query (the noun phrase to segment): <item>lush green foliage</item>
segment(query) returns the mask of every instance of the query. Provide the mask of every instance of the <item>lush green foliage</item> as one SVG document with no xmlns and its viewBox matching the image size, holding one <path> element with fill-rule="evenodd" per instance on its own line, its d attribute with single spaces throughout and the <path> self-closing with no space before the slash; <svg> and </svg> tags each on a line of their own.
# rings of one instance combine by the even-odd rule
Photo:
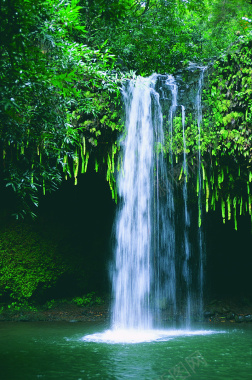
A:
<svg viewBox="0 0 252 380">
<path fill-rule="evenodd" d="M 198 153 L 199 145 L 202 161 L 202 167 L 200 171 L 203 177 L 203 188 L 205 195 L 206 210 L 215 209 L 217 203 L 220 205 L 224 222 L 233 216 L 236 230 L 237 228 L 237 215 L 247 213 L 252 216 L 251 206 L 252 202 L 252 170 L 251 166 L 252 160 L 252 62 L 252 33 L 240 38 L 239 42 L 231 46 L 228 52 L 220 57 L 209 70 L 205 78 L 206 85 L 203 95 L 203 119 L 201 123 L 201 132 L 200 137 L 197 121 L 197 115 L 193 112 L 187 114 L 185 120 L 186 152 L 188 159 L 188 168 L 192 178 L 198 177 L 199 173 L 198 166 Z M 176 157 L 177 167 L 174 168 L 174 174 L 178 180 L 184 180 L 182 160 L 184 152 L 181 116 L 176 116 L 173 122 L 173 138 L 167 131 L 166 142 L 166 149 L 173 152 Z M 198 183 L 194 188 L 198 194 Z"/>
<path fill-rule="evenodd" d="M 239 34 L 246 32 L 247 23 L 241 18 L 248 16 L 250 6 L 246 0 L 215 0 L 211 1 L 203 0 L 151 0 L 143 2 L 136 0 L 83 1 L 82 19 L 87 29 L 86 40 L 89 45 L 99 47 L 106 39 L 117 59 L 117 64 L 123 70 L 134 70 L 143 75 L 155 72 L 162 73 L 166 72 L 171 73 L 182 67 L 187 65 L 188 61 L 199 62 L 209 62 L 213 56 L 217 55 L 237 39 Z"/>
<path fill-rule="evenodd" d="M 193 33 L 185 24 L 184 19 L 187 9 L 184 3 L 174 0 L 166 1 L 162 0 L 156 1 L 151 0 L 146 2 L 136 1 L 119 1 L 111 0 L 107 2 L 101 0 L 96 2 L 89 1 L 85 3 L 85 12 L 83 15 L 84 22 L 89 32 L 87 35 L 87 42 L 93 46 L 100 46 L 106 39 L 108 44 L 117 58 L 117 64 L 123 70 L 133 70 L 142 75 L 154 72 L 171 72 L 181 65 L 181 61 L 190 58 L 189 56 L 198 50 L 197 41 L 198 37 L 197 32 Z M 202 1 L 193 1 L 187 6 L 190 10 L 197 5 L 198 10 L 204 8 Z M 116 8 L 117 12 L 113 12 Z"/>
<path fill-rule="evenodd" d="M 251 144 L 252 136 L 251 126 L 252 122 L 252 59 L 251 51 L 252 45 L 252 34 L 249 38 L 241 39 L 240 45 L 234 47 L 227 55 L 215 62 L 211 79 L 210 95 L 208 93 L 208 103 L 213 115 L 213 122 L 218 129 L 218 139 L 220 139 L 219 145 L 212 149 L 212 154 L 231 155 L 242 156 L 248 159 L 251 164 L 252 160 L 252 148 Z"/>
<path fill-rule="evenodd" d="M 101 298 L 95 295 L 95 292 L 92 292 L 87 294 L 80 297 L 76 297 L 71 300 L 79 306 L 91 306 L 95 304 L 100 304 L 103 302 Z"/>
<path fill-rule="evenodd" d="M 103 302 L 92 290 L 102 291 L 95 276 L 101 271 L 100 267 L 102 259 L 100 251 L 104 253 L 104 239 L 100 237 L 95 239 L 83 235 L 83 242 L 73 242 L 81 237 L 75 236 L 73 231 L 68 228 L 59 231 L 53 225 L 45 226 L 39 223 L 26 223 L 22 221 L 12 221 L 11 224 L 1 227 L 0 236 L 0 301 L 9 304 L 12 309 L 33 304 L 41 304 L 54 297 L 55 302 L 48 303 L 47 307 L 53 306 L 62 297 L 67 297 L 68 301 L 82 305 L 97 304 Z M 100 238 L 101 243 L 91 245 Z M 76 298 L 76 294 L 84 295 Z"/>
<path fill-rule="evenodd" d="M 213 164 L 209 173 L 209 186 L 212 190 L 209 195 L 213 208 L 216 200 L 221 201 L 222 213 L 224 223 L 226 218 L 231 219 L 231 210 L 232 210 L 235 223 L 237 229 L 236 214 L 247 212 L 252 216 L 251 203 L 252 205 L 252 188 L 251 184 L 252 180 L 252 93 L 252 36 L 251 34 L 246 37 L 241 38 L 240 43 L 233 46 L 229 52 L 215 63 L 212 74 L 210 78 L 210 87 L 206 94 L 210 112 L 210 123 L 214 125 L 217 130 L 216 136 L 208 146 Z"/>
<path fill-rule="evenodd" d="M 52 242 L 44 240 L 34 231 L 27 226 L 23 224 L 21 225 L 15 225 L 11 228 L 1 231 L 0 250 L 0 287 L 1 291 L 0 296 L 15 299 L 13 300 L 23 301 L 31 298 L 37 291 L 42 292 L 52 286 L 67 269 L 62 259 L 57 253 L 56 245 Z"/>
<path fill-rule="evenodd" d="M 1 40 L 5 42 L 1 45 L 0 68 L 1 66 L 0 139 L 5 181 L 23 201 L 20 213 L 33 212 L 30 208 L 32 204 L 37 206 L 39 188 L 44 192 L 54 190 L 62 180 L 62 170 L 66 178 L 73 176 L 76 184 L 79 170 L 86 172 L 90 154 L 95 154 L 96 169 L 104 162 L 108 167 L 108 179 L 113 190 L 114 184 L 111 166 L 116 149 L 116 130 L 121 129 L 117 110 L 119 102 L 118 76 L 111 73 L 114 57 L 106 50 L 93 50 L 79 41 L 86 32 L 79 19 L 80 8 L 77 0 L 67 1 L 26 1 L 14 0 L 10 2 L 3 1 L 1 20 Z"/>
<path fill-rule="evenodd" d="M 154 72 L 172 72 L 187 65 L 188 61 L 207 62 L 249 31 L 251 25 L 249 15 L 250 4 L 245 0 L 225 0 L 209 2 L 205 0 L 149 0 L 145 2 L 134 0 L 95 0 L 44 0 L 10 0 L 2 0 L 0 35 L 2 43 L 0 49 L 1 84 L 0 115 L 0 148 L 2 152 L 1 163 L 5 184 L 13 189 L 22 202 L 16 216 L 27 214 L 35 215 L 35 208 L 38 204 L 38 194 L 53 190 L 58 187 L 63 178 L 73 177 L 76 184 L 78 172 L 86 172 L 90 156 L 94 169 L 105 168 L 113 196 L 116 198 L 114 174 L 115 169 L 114 158 L 117 151 L 117 133 L 121 130 L 120 83 L 125 76 L 119 70 L 133 70 L 142 74 Z M 187 132 L 192 138 L 196 136 L 196 130 L 191 127 Z M 232 115 L 226 115 L 227 124 Z"/>
</svg>

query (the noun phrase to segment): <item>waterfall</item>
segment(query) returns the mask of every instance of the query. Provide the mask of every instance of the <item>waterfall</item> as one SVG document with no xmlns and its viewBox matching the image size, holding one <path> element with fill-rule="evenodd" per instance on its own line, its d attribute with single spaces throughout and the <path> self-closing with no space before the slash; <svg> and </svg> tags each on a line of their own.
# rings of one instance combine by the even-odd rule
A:
<svg viewBox="0 0 252 380">
<path fill-rule="evenodd" d="M 136 81 L 130 81 L 123 90 L 126 114 L 126 125 L 127 135 L 123 147 L 124 156 L 121 173 L 118 183 L 118 193 L 121 200 L 121 207 L 118 213 L 116 224 L 116 239 L 117 243 L 115 257 L 115 266 L 113 276 L 113 290 L 115 298 L 113 309 L 113 328 L 133 328 L 146 329 L 152 327 L 152 320 L 150 310 L 150 290 L 152 273 L 151 260 L 152 237 L 151 235 L 153 222 L 152 213 L 153 192 L 154 144 L 154 131 L 151 114 L 152 104 L 152 94 L 154 90 L 156 75 L 146 79 L 138 77 Z"/>
<path fill-rule="evenodd" d="M 184 85 L 181 76 L 163 75 L 154 74 L 148 78 L 138 77 L 125 83 L 122 89 L 122 94 L 125 107 L 125 131 L 120 140 L 122 156 L 118 178 L 118 209 L 115 221 L 114 235 L 115 239 L 114 258 L 111 268 L 112 290 L 112 329 L 82 337 L 84 342 L 135 343 L 170 339 L 171 336 L 203 334 L 201 330 L 195 332 L 191 330 L 190 323 L 193 315 L 201 316 L 203 311 L 204 259 L 204 239 L 202 227 L 198 222 L 199 228 L 191 216 L 189 199 L 190 181 L 187 151 L 186 128 L 189 121 L 194 129 L 195 124 L 191 118 L 186 119 L 187 113 L 191 116 L 195 114 L 191 110 L 196 110 L 198 134 L 198 160 L 197 175 L 199 222 L 202 217 L 202 198 L 201 137 L 201 98 L 204 70 L 192 64 L 189 70 L 201 70 L 196 92 L 195 81 L 191 81 L 192 86 Z M 183 143 L 179 148 L 182 154 L 174 158 L 173 144 L 181 144 L 181 135 Z M 186 326 L 186 330 L 175 329 L 177 321 Z M 174 325 L 172 330 L 162 330 L 167 323 Z M 167 144 L 170 147 L 165 154 L 164 148 Z M 184 182 L 179 180 L 184 172 Z M 182 164 L 182 170 L 179 177 L 179 171 Z"/>
<path fill-rule="evenodd" d="M 123 145 L 123 161 L 121 173 L 118 182 L 118 192 L 121 203 L 116 222 L 116 241 L 115 266 L 113 272 L 113 291 L 114 295 L 113 316 L 113 327 L 118 328 L 151 328 L 153 324 L 153 317 L 157 323 L 160 318 L 160 310 L 168 306 L 174 312 L 176 308 L 175 240 L 174 225 L 174 202 L 172 190 L 167 177 L 167 168 L 164 158 L 163 149 L 164 145 L 163 116 L 160 101 L 160 94 L 155 90 L 156 80 L 162 80 L 167 87 L 167 78 L 155 74 L 148 78 L 137 78 L 135 82 L 131 81 L 124 87 L 123 92 L 126 114 L 126 123 L 127 136 Z M 171 118 L 176 106 L 174 96 L 171 111 Z"/>
<path fill-rule="evenodd" d="M 175 320 L 179 312 L 177 304 L 183 302 L 184 316 L 189 326 L 193 306 L 198 308 L 201 315 L 203 308 L 203 268 L 204 260 L 202 227 L 198 229 L 199 256 L 195 269 L 191 261 L 192 254 L 190 240 L 190 219 L 188 201 L 188 172 L 186 148 L 185 113 L 185 106 L 180 105 L 179 88 L 173 75 L 153 75 L 148 78 L 139 77 L 126 83 L 123 87 L 122 92 L 125 109 L 125 135 L 121 137 L 122 162 L 118 180 L 119 205 L 115 223 L 115 256 L 112 271 L 112 288 L 113 294 L 112 317 L 112 330 L 128 329 L 149 330 L 162 324 L 164 310 L 169 310 L 169 320 Z M 182 186 L 183 212 L 182 220 L 177 220 L 182 210 L 175 207 L 175 190 L 172 182 L 174 165 L 172 147 L 164 158 L 164 129 L 169 132 L 170 146 L 174 135 L 173 125 L 175 118 L 181 117 L 181 125 L 183 137 L 183 163 L 184 181 Z M 201 110 L 201 93 L 204 70 L 201 72 L 196 96 L 192 102 L 197 111 L 197 121 L 199 138 L 198 161 L 199 200 L 198 207 L 201 214 L 201 201 L 202 183 L 200 142 Z M 197 307 L 192 303 L 192 291 L 196 288 Z M 182 250 L 176 246 L 181 235 Z M 191 280 L 198 276 L 198 284 L 193 285 Z M 177 116 L 179 108 L 182 116 Z M 166 167 L 169 163 L 169 175 Z M 176 238 L 177 230 L 179 238 Z"/>
</svg>

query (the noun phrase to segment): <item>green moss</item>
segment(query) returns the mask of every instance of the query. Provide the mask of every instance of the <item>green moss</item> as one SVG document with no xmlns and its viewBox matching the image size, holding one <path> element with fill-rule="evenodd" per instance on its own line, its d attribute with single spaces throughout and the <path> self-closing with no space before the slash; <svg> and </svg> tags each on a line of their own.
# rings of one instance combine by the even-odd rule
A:
<svg viewBox="0 0 252 380">
<path fill-rule="evenodd" d="M 1 296 L 6 296 L 18 301 L 31 299 L 38 289 L 42 291 L 51 287 L 66 270 L 65 265 L 57 252 L 57 247 L 51 242 L 45 240 L 29 226 L 24 224 L 14 224 L 1 232 L 0 249 L 0 282 Z"/>
</svg>

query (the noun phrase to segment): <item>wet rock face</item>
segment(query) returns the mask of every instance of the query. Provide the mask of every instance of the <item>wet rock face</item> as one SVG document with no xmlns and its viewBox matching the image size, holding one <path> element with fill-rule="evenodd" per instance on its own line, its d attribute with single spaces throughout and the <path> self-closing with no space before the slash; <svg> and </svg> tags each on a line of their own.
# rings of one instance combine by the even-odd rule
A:
<svg viewBox="0 0 252 380">
<path fill-rule="evenodd" d="M 190 66 L 184 69 L 177 72 L 174 76 L 175 82 L 178 87 L 178 97 L 177 101 L 178 107 L 177 113 L 181 112 L 180 107 L 182 105 L 184 106 L 187 114 L 196 112 L 195 105 L 195 99 L 198 91 L 199 81 L 200 76 L 203 68 L 196 65 L 191 64 Z M 160 100 L 162 104 L 163 109 L 163 113 L 166 114 L 165 109 L 167 106 L 167 113 L 169 113 L 169 107 L 172 101 L 172 96 L 171 92 L 166 88 L 164 84 L 166 80 L 166 76 L 161 74 L 158 78 L 156 85 L 160 92 Z M 208 72 L 206 68 L 204 76 L 208 76 Z M 162 94 L 162 87 L 165 90 Z M 162 103 L 162 99 L 164 102 Z"/>
</svg>

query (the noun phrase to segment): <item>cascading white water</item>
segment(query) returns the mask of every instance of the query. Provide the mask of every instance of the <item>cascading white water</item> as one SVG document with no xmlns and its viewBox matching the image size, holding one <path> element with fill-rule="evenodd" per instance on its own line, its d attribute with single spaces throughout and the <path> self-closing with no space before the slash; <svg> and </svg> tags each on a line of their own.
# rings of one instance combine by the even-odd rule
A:
<svg viewBox="0 0 252 380">
<path fill-rule="evenodd" d="M 169 319 L 175 319 L 177 312 L 177 283 L 180 287 L 180 301 L 183 305 L 187 328 L 190 324 L 190 319 L 193 306 L 195 311 L 198 306 L 202 312 L 203 280 L 203 255 L 202 250 L 203 242 L 202 231 L 199 231 L 200 254 L 198 267 L 199 279 L 199 290 L 196 295 L 198 305 L 192 305 L 192 283 L 191 250 L 189 238 L 190 217 L 188 207 L 187 182 L 188 173 L 186 151 L 185 120 L 185 106 L 178 106 L 178 87 L 173 76 L 162 76 L 155 74 L 148 78 L 139 77 L 135 80 L 127 82 L 123 89 L 126 119 L 126 138 L 122 144 L 123 152 L 123 161 L 118 183 L 118 192 L 120 200 L 120 207 L 116 220 L 116 232 L 115 262 L 112 272 L 112 282 L 114 298 L 112 324 L 114 329 L 134 328 L 139 329 L 149 329 L 160 324 L 163 309 L 169 310 Z M 175 232 L 176 227 L 174 197 L 174 192 L 167 175 L 167 167 L 163 153 L 164 140 L 162 102 L 166 104 L 168 111 L 168 125 L 171 140 L 173 136 L 173 122 L 177 109 L 181 107 L 183 142 L 183 168 L 185 180 L 183 186 L 183 203 L 184 215 L 179 225 L 180 232 L 182 239 L 182 253 L 183 257 L 177 260 Z M 198 112 L 198 127 L 200 128 L 200 111 L 201 81 L 195 100 Z M 173 154 L 171 149 L 169 153 L 169 169 L 173 176 Z M 178 264 L 178 269 L 183 271 L 180 275 L 176 274 L 176 260 L 183 264 Z M 181 274 L 184 279 L 181 285 Z"/>
<path fill-rule="evenodd" d="M 112 282 L 114 299 L 112 324 L 114 329 L 123 329 L 128 328 L 147 329 L 159 324 L 164 309 L 169 310 L 169 319 L 175 319 L 177 311 L 177 285 L 180 281 L 180 299 L 184 305 L 184 314 L 187 326 L 189 326 L 192 309 L 192 283 L 191 250 L 189 236 L 190 218 L 188 208 L 187 181 L 188 173 L 186 151 L 185 120 L 185 106 L 178 106 L 178 87 L 172 75 L 163 76 L 154 74 L 148 78 L 139 77 L 135 80 L 127 82 L 123 89 L 123 95 L 126 119 L 126 138 L 122 144 L 123 152 L 123 161 L 120 175 L 118 181 L 118 192 L 120 200 L 120 207 L 116 220 L 116 232 L 115 262 L 112 272 Z M 168 125 L 171 140 L 173 136 L 173 122 L 177 109 L 181 107 L 181 112 L 183 140 L 183 163 L 184 179 L 183 190 L 184 216 L 179 224 L 180 232 L 182 231 L 182 257 L 179 261 L 176 257 L 176 248 L 174 191 L 168 179 L 167 172 L 167 167 L 163 154 L 164 139 L 162 103 L 166 103 L 168 110 Z M 198 308 L 202 313 L 203 279 L 203 255 L 202 250 L 203 242 L 202 231 L 199 231 L 200 254 L 199 261 L 199 292 L 196 296 L 198 305 L 194 305 L 194 311 Z M 201 81 L 199 85 L 195 102 L 197 107 L 198 123 L 200 129 L 200 113 Z M 173 154 L 170 150 L 169 155 L 170 174 L 173 170 Z M 176 274 L 176 261 L 184 262 L 177 267 L 182 273 Z M 181 284 L 181 274 L 185 284 Z"/>
<path fill-rule="evenodd" d="M 164 138 L 162 113 L 159 93 L 154 89 L 158 79 L 164 82 L 164 86 L 170 85 L 172 76 L 164 77 L 155 74 L 148 78 L 137 78 L 136 82 L 130 81 L 123 90 L 123 94 L 126 111 L 126 125 L 127 135 L 123 147 L 124 155 L 122 168 L 118 184 L 118 191 L 121 201 L 121 207 L 118 213 L 116 224 L 116 245 L 115 266 L 113 272 L 113 292 L 114 296 L 113 315 L 113 328 L 136 328 L 140 329 L 153 327 L 153 317 L 157 325 L 160 315 L 159 310 L 167 306 L 174 312 L 176 308 L 175 240 L 174 225 L 174 202 L 172 190 L 167 177 L 167 169 L 163 154 Z M 173 94 L 171 117 L 177 105 L 176 98 Z"/>
<path fill-rule="evenodd" d="M 125 122 L 126 136 L 123 136 L 121 145 L 123 156 L 118 182 L 119 207 L 115 223 L 115 257 L 111 272 L 113 292 L 112 319 L 111 329 L 101 333 L 88 335 L 82 340 L 102 342 L 129 342 L 129 343 L 168 339 L 172 331 L 155 329 L 163 326 L 163 319 L 171 321 L 180 319 L 183 312 L 186 319 L 187 334 L 193 306 L 192 287 L 192 278 L 198 275 L 199 281 L 194 292 L 197 299 L 196 306 L 202 313 L 203 303 L 203 233 L 199 228 L 199 253 L 195 269 L 190 261 L 192 255 L 189 238 L 190 217 L 188 205 L 187 182 L 188 170 L 186 152 L 185 107 L 178 104 L 179 92 L 174 76 L 153 74 L 150 78 L 139 78 L 127 82 L 122 90 L 126 117 Z M 183 137 L 183 169 L 185 178 L 181 192 L 178 188 L 172 186 L 174 172 L 173 153 L 171 148 L 166 161 L 163 154 L 164 140 L 163 120 L 167 120 L 164 129 L 168 131 L 171 143 L 174 135 L 173 122 L 178 117 L 178 109 L 181 110 L 181 121 Z M 203 75 L 202 71 L 196 98 L 191 101 L 196 107 L 200 142 L 201 107 L 200 101 Z M 175 208 L 175 198 L 179 193 L 184 201 Z M 199 167 L 198 177 L 201 177 L 201 155 L 199 146 Z M 175 335 L 184 334 L 185 330 L 175 330 Z M 169 178 L 166 164 L 169 160 Z M 198 204 L 201 211 L 201 197 Z M 200 182 L 200 195 L 203 188 Z M 168 319 L 165 316 L 168 309 Z"/>
<path fill-rule="evenodd" d="M 149 307 L 152 270 L 151 265 L 151 252 L 152 238 L 151 234 L 153 222 L 151 216 L 153 197 L 153 185 L 154 131 L 151 114 L 152 100 L 156 76 L 154 75 L 147 79 L 139 77 L 135 82 L 130 81 L 127 87 L 123 89 L 123 94 L 126 111 L 126 124 L 127 136 L 123 145 L 124 155 L 122 169 L 118 184 L 118 191 L 122 205 L 117 217 L 116 228 L 116 246 L 115 267 L 113 273 L 113 291 L 115 298 L 113 308 L 113 328 L 135 328 L 144 329 L 152 327 L 152 320 Z"/>
</svg>

